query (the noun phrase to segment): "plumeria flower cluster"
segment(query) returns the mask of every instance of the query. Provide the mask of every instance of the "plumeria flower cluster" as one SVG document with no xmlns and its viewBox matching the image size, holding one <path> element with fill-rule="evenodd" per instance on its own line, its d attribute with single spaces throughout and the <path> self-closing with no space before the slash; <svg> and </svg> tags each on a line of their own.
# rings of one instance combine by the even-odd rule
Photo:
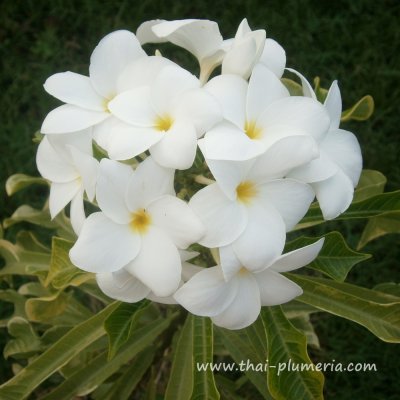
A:
<svg viewBox="0 0 400 400">
<path fill-rule="evenodd" d="M 37 152 L 37 164 L 40 174 L 51 182 L 49 209 L 53 218 L 71 202 L 69 214 L 77 239 L 70 252 L 71 261 L 80 269 L 94 273 L 100 289 L 108 296 L 126 302 L 136 302 L 146 298 L 165 304 L 178 303 L 196 315 L 210 317 L 216 325 L 230 329 L 244 328 L 254 322 L 259 315 L 261 306 L 283 304 L 302 294 L 302 288 L 281 274 L 305 266 L 315 259 L 323 245 L 323 239 L 305 247 L 283 254 L 287 233 L 298 224 L 316 197 L 325 219 L 335 218 L 349 206 L 362 169 L 361 151 L 353 133 L 339 129 L 342 105 L 338 83 L 333 81 L 324 104 L 320 103 L 307 80 L 295 70 L 288 70 L 302 80 L 303 96 L 291 95 L 282 78 L 286 65 L 285 51 L 275 40 L 266 37 L 266 30 L 251 30 L 245 18 L 241 23 L 234 38 L 223 39 L 216 21 L 190 19 L 173 21 L 156 20 L 143 23 L 135 34 L 124 30 L 116 31 L 103 38 L 91 54 L 89 76 L 68 72 L 57 73 L 46 80 L 44 87 L 47 92 L 65 103 L 46 115 L 41 131 L 44 135 Z M 197 59 L 200 70 L 199 78 L 161 54 L 149 55 L 143 50 L 143 44 L 169 42 L 192 53 Z M 215 254 L 215 266 L 201 267 L 189 261 L 198 256 L 192 246 Z M 87 215 L 84 204 L 91 203 L 98 210 Z M 192 182 L 191 188 L 178 187 L 183 182 Z M 198 169 L 193 173 L 195 159 Z M 177 176 L 186 178 L 177 182 Z"/>
</svg>

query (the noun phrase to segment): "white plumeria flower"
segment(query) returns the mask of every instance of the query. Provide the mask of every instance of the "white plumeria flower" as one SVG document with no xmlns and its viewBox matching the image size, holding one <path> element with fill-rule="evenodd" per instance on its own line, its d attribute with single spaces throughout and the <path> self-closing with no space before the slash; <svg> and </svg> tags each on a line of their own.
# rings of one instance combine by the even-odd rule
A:
<svg viewBox="0 0 400 400">
<path fill-rule="evenodd" d="M 210 248 L 232 245 L 235 253 L 244 265 L 255 270 L 265 265 L 281 253 L 285 242 L 286 231 L 291 230 L 306 213 L 314 197 L 314 193 L 310 186 L 292 179 L 282 179 L 290 169 L 307 162 L 316 156 L 313 152 L 315 142 L 309 137 L 294 136 L 280 140 L 261 156 L 246 162 L 237 162 L 206 160 L 217 182 L 202 189 L 193 196 L 189 204 L 206 226 L 206 233 L 199 243 Z"/>
<path fill-rule="evenodd" d="M 242 21 L 233 40 L 222 61 L 222 74 L 235 74 L 240 76 L 247 80 L 249 77 L 255 65 L 259 60 L 263 51 L 266 38 L 266 34 L 265 30 L 260 30 L 252 31 L 249 26 L 246 18 L 242 20 Z"/>
<path fill-rule="evenodd" d="M 138 29 L 136 33 L 141 44 L 150 43 L 170 42 L 185 49 L 194 55 L 198 60 L 200 67 L 200 80 L 202 83 L 206 82 L 209 76 L 216 66 L 220 65 L 225 54 L 224 46 L 226 46 L 220 33 L 219 28 L 217 23 L 213 21 L 197 19 L 185 19 L 172 21 L 158 20 L 148 21 L 142 24 Z"/>
<path fill-rule="evenodd" d="M 95 127 L 93 136 L 98 145 L 107 151 L 109 158 L 116 160 L 122 160 L 130 158 L 134 155 L 140 154 L 149 148 L 149 143 L 153 143 L 152 138 L 143 136 L 139 139 L 131 129 L 131 125 L 127 124 L 112 114 L 108 103 L 107 107 L 110 117 L 102 123 Z M 126 91 L 132 91 L 139 90 L 139 93 L 145 86 L 149 87 L 163 68 L 169 65 L 176 66 L 176 64 L 166 58 L 158 56 L 150 56 L 148 57 L 142 57 L 126 66 L 120 74 L 116 84 L 116 93 L 122 93 Z M 157 135 L 158 139 L 161 136 Z"/>
<path fill-rule="evenodd" d="M 204 232 L 203 225 L 185 202 L 175 197 L 173 186 L 174 170 L 160 167 L 150 156 L 133 171 L 129 166 L 106 159 L 101 159 L 96 194 L 97 203 L 102 211 L 92 214 L 87 218 L 77 241 L 70 251 L 71 262 L 85 271 L 99 273 L 119 271 L 123 268 L 139 280 L 157 296 L 163 297 L 171 295 L 178 288 L 181 278 L 181 262 L 178 249 L 184 249 L 201 238 Z"/>
<path fill-rule="evenodd" d="M 353 133 L 339 128 L 342 109 L 342 103 L 341 96 L 337 81 L 333 81 L 325 100 L 324 105 L 330 118 L 330 124 L 324 135 L 318 141 L 320 156 L 313 161 L 290 172 L 289 176 L 311 184 L 314 190 L 325 220 L 333 219 L 345 211 L 352 202 L 354 191 L 362 171 L 362 159 L 361 150 L 357 139 Z M 301 77 L 304 95 L 317 99 L 315 94 L 307 80 L 300 74 L 293 70 L 289 70 Z"/>
<path fill-rule="evenodd" d="M 279 78 L 281 78 L 284 72 L 286 64 L 286 55 L 285 51 L 280 44 L 273 39 L 269 38 L 265 39 L 264 47 L 262 53 L 258 62 L 264 65 L 270 70 Z"/>
<path fill-rule="evenodd" d="M 290 96 L 288 91 L 276 75 L 263 65 L 257 64 L 253 71 L 249 84 L 238 76 L 232 75 L 222 75 L 214 78 L 205 85 L 205 89 L 211 93 L 221 103 L 225 120 L 207 132 L 201 142 L 201 149 L 206 158 L 216 160 L 247 160 L 261 154 L 276 142 L 285 137 L 297 135 L 308 136 L 318 140 L 326 131 L 329 125 L 329 117 L 324 107 L 316 100 L 300 96 Z"/>
<path fill-rule="evenodd" d="M 173 296 L 161 297 L 154 295 L 150 288 L 145 285 L 137 278 L 124 268 L 115 272 L 106 272 L 96 274 L 96 280 L 100 289 L 108 296 L 114 299 L 130 303 L 137 302 L 145 298 L 164 304 L 177 304 Z M 179 250 L 182 264 L 182 273 L 180 285 L 181 286 L 198 272 L 203 269 L 186 261 L 198 255 L 198 253 Z"/>
<path fill-rule="evenodd" d="M 199 80 L 193 75 L 184 69 L 175 65 L 164 67 L 150 87 L 145 86 L 126 91 L 115 97 L 108 105 L 111 112 L 126 123 L 126 133 L 120 142 L 118 159 L 129 159 L 148 149 L 156 162 L 165 168 L 186 169 L 192 165 L 195 157 L 197 146 L 197 138 L 222 118 L 222 114 L 219 104 L 211 95 L 201 88 Z"/>
<path fill-rule="evenodd" d="M 147 56 L 134 34 L 124 30 L 112 32 L 103 38 L 92 53 L 89 70 L 90 77 L 71 72 L 58 73 L 48 78 L 44 85 L 45 90 L 54 97 L 66 103 L 50 112 L 45 119 L 40 131 L 45 134 L 55 134 L 79 131 L 101 123 L 111 117 L 108 107 L 109 101 L 118 93 L 117 82 L 120 75 L 127 65 L 143 57 Z"/>
<path fill-rule="evenodd" d="M 83 196 L 85 191 L 90 202 L 94 199 L 96 182 L 98 167 L 98 161 L 92 157 L 92 140 L 90 129 L 70 134 L 51 135 L 45 136 L 39 145 L 36 158 L 37 167 L 43 177 L 51 181 L 49 203 L 49 208 L 52 219 L 71 201 L 70 214 L 71 223 L 75 232 L 79 234 L 85 219 L 85 215 L 83 203 Z"/>
<path fill-rule="evenodd" d="M 316 258 L 325 240 L 321 239 L 315 243 L 277 257 L 261 270 L 255 273 L 251 272 L 237 259 L 232 262 L 232 275 L 227 282 L 220 266 L 207 268 L 198 273 L 186 283 L 175 293 L 174 297 L 182 306 L 195 315 L 210 317 L 215 325 L 229 329 L 241 329 L 250 325 L 257 319 L 262 306 L 272 306 L 285 303 L 302 294 L 302 288 L 279 273 L 295 270 L 308 264 Z"/>
</svg>

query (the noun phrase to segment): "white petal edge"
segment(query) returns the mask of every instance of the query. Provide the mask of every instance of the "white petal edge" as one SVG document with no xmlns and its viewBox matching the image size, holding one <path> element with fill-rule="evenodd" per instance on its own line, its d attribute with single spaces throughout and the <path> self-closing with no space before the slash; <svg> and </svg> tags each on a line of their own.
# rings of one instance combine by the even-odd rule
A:
<svg viewBox="0 0 400 400">
<path fill-rule="evenodd" d="M 128 224 L 118 224 L 108 218 L 100 211 L 89 216 L 84 223 L 77 241 L 71 249 L 69 254 L 72 262 L 79 268 L 89 272 L 99 273 L 104 272 L 113 272 L 118 270 L 125 266 L 136 257 L 141 248 L 141 237 L 135 233 Z"/>
<path fill-rule="evenodd" d="M 280 273 L 285 272 L 291 271 L 305 266 L 311 263 L 318 255 L 323 246 L 325 238 L 321 238 L 316 242 L 312 244 L 292 251 L 288 253 L 282 255 L 276 259 L 269 269 Z"/>
<path fill-rule="evenodd" d="M 149 287 L 156 296 L 163 297 L 172 295 L 177 289 L 180 283 L 182 268 L 179 253 L 176 247 L 166 234 L 152 225 L 147 232 L 142 235 L 141 248 L 139 253 L 136 258 L 125 267 L 127 271 L 134 275 L 144 284 Z"/>
</svg>

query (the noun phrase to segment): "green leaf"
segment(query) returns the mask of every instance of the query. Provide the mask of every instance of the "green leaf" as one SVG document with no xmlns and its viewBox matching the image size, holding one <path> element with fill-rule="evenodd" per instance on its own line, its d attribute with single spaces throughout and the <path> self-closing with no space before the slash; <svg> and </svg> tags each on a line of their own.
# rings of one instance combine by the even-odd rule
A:
<svg viewBox="0 0 400 400">
<path fill-rule="evenodd" d="M 11 226 L 21 222 L 29 222 L 33 224 L 48 228 L 56 228 L 56 224 L 51 220 L 50 214 L 48 209 L 38 210 L 31 207 L 27 205 L 22 205 L 13 213 L 11 217 L 4 220 L 3 224 L 5 228 L 9 228 Z"/>
<path fill-rule="evenodd" d="M 170 375 L 165 394 L 165 400 L 174 400 L 178 398 L 181 400 L 190 399 L 193 391 L 193 369 L 194 365 L 193 354 L 193 325 L 192 316 L 188 315 L 182 328 L 174 350 L 173 358 Z"/>
<path fill-rule="evenodd" d="M 50 262 L 50 251 L 38 241 L 34 235 L 30 233 L 22 231 L 17 235 L 16 244 L 14 244 L 6 240 L 0 240 L 0 255 L 5 261 L 5 266 L 0 271 L 0 276 L 9 275 L 34 275 L 29 268 L 32 267 L 44 270 L 47 270 Z"/>
<path fill-rule="evenodd" d="M 261 313 L 262 318 L 267 336 L 268 354 L 268 359 L 270 367 L 268 373 L 268 387 L 274 399 L 280 400 L 293 399 L 312 400 L 323 399 L 323 391 L 324 377 L 321 371 L 313 370 L 312 362 L 309 357 L 307 351 L 307 344 L 306 337 L 296 329 L 288 320 L 279 306 L 273 307 L 263 307 Z M 293 365 L 300 365 L 298 370 L 289 370 L 289 362 Z M 302 364 L 307 366 L 302 368 Z"/>
<path fill-rule="evenodd" d="M 267 373 L 262 369 L 256 370 L 256 367 L 261 367 L 265 366 L 268 355 L 266 345 L 266 336 L 263 323 L 260 318 L 255 323 L 244 329 L 233 331 L 221 328 L 215 328 L 216 334 L 221 335 L 224 344 L 235 362 L 238 369 L 245 369 L 243 371 L 251 382 L 258 390 L 264 399 L 270 400 L 271 396 L 268 389 L 267 382 Z M 246 368 L 247 364 L 254 366 L 254 368 Z"/>
<path fill-rule="evenodd" d="M 302 86 L 298 83 L 291 79 L 285 78 L 281 78 L 281 82 L 282 82 L 289 92 L 291 96 L 303 96 L 303 91 Z"/>
<path fill-rule="evenodd" d="M 26 319 L 19 317 L 13 317 L 9 322 L 7 326 L 9 334 L 15 338 L 8 341 L 4 349 L 4 356 L 6 359 L 10 356 L 17 359 L 20 358 L 27 358 L 33 355 L 42 349 L 41 339 L 38 337 L 30 324 Z"/>
<path fill-rule="evenodd" d="M 362 97 L 359 101 L 350 108 L 342 112 L 341 119 L 342 122 L 350 120 L 363 121 L 369 119 L 372 114 L 374 110 L 374 101 L 371 95 L 367 95 Z"/>
<path fill-rule="evenodd" d="M 359 202 L 379 194 L 383 193 L 387 180 L 385 176 L 381 172 L 374 170 L 370 170 L 364 169 L 361 174 L 357 187 L 354 194 L 353 202 Z"/>
<path fill-rule="evenodd" d="M 26 297 L 11 289 L 5 290 L 0 290 L 0 300 L 3 301 L 8 302 L 13 304 L 14 308 L 12 315 L 7 318 L 0 320 L 0 327 L 4 327 L 7 326 L 8 322 L 11 318 L 18 317 L 26 318 L 25 307 Z"/>
<path fill-rule="evenodd" d="M 400 283 L 388 282 L 386 283 L 382 283 L 377 285 L 373 288 L 374 290 L 383 292 L 390 295 L 395 296 L 400 298 Z"/>
<path fill-rule="evenodd" d="M 320 310 L 307 304 L 305 304 L 296 300 L 292 300 L 289 302 L 281 305 L 281 307 L 285 314 L 287 318 L 294 318 L 300 316 L 307 315 L 312 314 L 310 313 L 320 312 Z"/>
<path fill-rule="evenodd" d="M 49 229 L 55 229 L 58 235 L 68 239 L 75 240 L 76 236 L 72 229 L 69 219 L 65 216 L 64 212 L 59 213 L 53 220 L 51 220 L 50 213 L 47 205 L 41 210 L 35 209 L 27 205 L 22 205 L 13 213 L 11 217 L 4 220 L 3 223 L 4 228 L 9 228 L 9 227 L 22 222 L 28 222 Z"/>
<path fill-rule="evenodd" d="M 371 257 L 369 254 L 359 253 L 349 248 L 340 232 L 332 232 L 323 236 L 314 238 L 308 237 L 302 237 L 298 238 L 293 241 L 286 244 L 285 251 L 288 252 L 307 245 L 314 243 L 322 237 L 325 237 L 324 244 L 317 258 L 306 267 L 319 271 L 332 278 L 339 281 L 344 281 L 351 268 L 358 263 L 366 260 Z"/>
<path fill-rule="evenodd" d="M 344 283 L 337 282 L 326 279 L 302 276 L 287 273 L 286 275 L 292 280 L 301 286 L 304 292 L 297 300 L 313 306 L 330 313 L 353 321 L 365 327 L 382 340 L 388 342 L 400 343 L 400 298 L 375 291 Z"/>
<path fill-rule="evenodd" d="M 319 339 L 316 333 L 313 325 L 310 320 L 310 315 L 302 315 L 304 316 L 299 316 L 292 318 L 288 318 L 289 322 L 299 331 L 306 336 L 307 343 L 308 345 L 318 349 L 320 348 L 320 344 Z"/>
<path fill-rule="evenodd" d="M 209 369 L 206 371 L 199 371 L 197 365 L 201 364 L 212 363 L 213 361 L 213 326 L 211 320 L 208 318 L 192 316 L 193 330 L 193 361 L 195 366 L 194 369 L 194 380 L 192 400 L 200 400 L 205 399 L 214 400 L 214 399 L 218 400 L 220 396 L 215 384 L 213 372 Z"/>
<path fill-rule="evenodd" d="M 142 300 L 141 302 L 133 303 L 121 303 L 116 310 L 111 313 L 109 317 L 105 320 L 104 327 L 107 333 L 109 340 L 109 347 L 108 360 L 111 360 L 115 355 L 119 349 L 129 338 L 133 333 L 136 327 L 138 318 L 143 310 L 149 306 L 150 302 L 147 300 Z"/>
<path fill-rule="evenodd" d="M 72 329 L 57 342 L 11 379 L 0 386 L 0 398 L 6 400 L 23 400 L 46 379 L 58 370 L 65 364 L 85 348 L 105 334 L 103 326 L 104 321 L 108 316 L 120 303 L 116 302 L 101 311 L 96 315 Z"/>
<path fill-rule="evenodd" d="M 363 248 L 365 245 L 371 241 L 388 234 L 400 233 L 400 211 L 393 212 L 389 212 L 376 217 L 370 219 L 364 229 L 358 244 L 357 247 L 359 249 Z"/>
<path fill-rule="evenodd" d="M 32 298 L 28 299 L 25 304 L 26 315 L 30 321 L 53 325 L 74 326 L 84 321 L 92 316 L 92 312 L 73 297 L 72 298 L 72 293 L 58 292 L 53 292 L 44 297 Z"/>
<path fill-rule="evenodd" d="M 354 219 L 358 219 L 374 217 L 383 214 L 387 212 L 400 211 L 400 189 L 399 191 L 389 192 L 374 196 L 365 200 L 351 204 L 347 211 L 336 218 L 336 220 Z M 301 229 L 320 224 L 324 222 L 321 211 L 318 206 L 312 205 L 306 215 L 293 230 Z"/>
<path fill-rule="evenodd" d="M 112 360 L 107 360 L 107 351 L 102 352 L 101 354 L 94 358 L 86 365 L 81 367 L 72 375 L 62 383 L 52 392 L 48 395 L 42 398 L 42 400 L 69 400 L 77 396 L 83 396 L 92 392 L 95 388 L 120 369 L 124 365 L 130 361 L 141 351 L 153 343 L 158 336 L 169 326 L 174 314 L 168 318 L 164 318 L 156 320 L 136 330 L 133 334 L 120 349 Z"/>
<path fill-rule="evenodd" d="M 7 179 L 6 184 L 6 191 L 9 197 L 11 196 L 24 188 L 34 184 L 42 184 L 46 185 L 48 184 L 46 180 L 42 178 L 38 177 L 34 177 L 23 174 L 14 174 Z"/>
<path fill-rule="evenodd" d="M 83 271 L 74 266 L 71 262 L 69 256 L 69 252 L 74 243 L 57 237 L 53 237 L 52 242 L 52 249 L 49 273 L 46 278 L 44 285 L 47 286 L 50 284 L 57 289 L 62 289 L 70 285 L 73 286 L 78 286 L 90 279 L 93 279 L 94 275 Z"/>
<path fill-rule="evenodd" d="M 169 400 L 178 399 L 182 400 L 189 399 L 219 399 L 220 397 L 215 384 L 213 372 L 208 368 L 202 370 L 198 367 L 199 363 L 204 365 L 213 362 L 213 332 L 211 320 L 208 318 L 199 317 L 192 315 L 188 315 L 177 342 L 175 348 L 170 378 L 166 389 L 165 400 Z"/>
<path fill-rule="evenodd" d="M 154 358 L 154 349 L 148 348 L 134 358 L 131 363 L 117 380 L 112 385 L 110 389 L 103 395 L 95 398 L 97 400 L 128 400 L 136 387 L 152 363 Z"/>
</svg>

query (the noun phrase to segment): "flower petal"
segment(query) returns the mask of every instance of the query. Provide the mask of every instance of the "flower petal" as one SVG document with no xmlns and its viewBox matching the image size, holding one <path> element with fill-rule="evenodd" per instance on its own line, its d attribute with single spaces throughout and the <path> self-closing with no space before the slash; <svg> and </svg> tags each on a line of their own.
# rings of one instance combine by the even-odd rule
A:
<svg viewBox="0 0 400 400">
<path fill-rule="evenodd" d="M 276 259 L 269 269 L 278 272 L 286 272 L 294 270 L 300 268 L 309 264 L 317 257 L 322 247 L 324 242 L 324 237 L 316 242 L 310 245 L 303 247 L 282 255 Z"/>
<path fill-rule="evenodd" d="M 157 37 L 166 39 L 170 42 L 185 49 L 195 55 L 199 61 L 204 57 L 208 56 L 218 50 L 222 44 L 222 37 L 219 30 L 218 24 L 214 21 L 194 19 L 185 19 L 187 20 L 166 21 L 153 26 L 152 30 L 156 35 Z"/>
<path fill-rule="evenodd" d="M 197 134 L 193 124 L 185 120 L 177 120 L 169 130 L 162 134 L 163 138 L 150 148 L 150 152 L 156 162 L 166 168 L 170 168 L 183 170 L 191 167 L 195 158 L 197 147 Z"/>
<path fill-rule="evenodd" d="M 173 65 L 164 67 L 158 75 L 151 88 L 151 95 L 152 105 L 159 116 L 162 116 L 166 114 L 170 114 L 174 117 L 175 107 L 175 103 L 183 93 L 191 89 L 195 89 L 200 87 L 200 82 L 196 77 L 186 70 L 177 65 Z"/>
<path fill-rule="evenodd" d="M 303 290 L 296 284 L 290 280 L 276 272 L 265 268 L 265 270 L 254 275 L 258 285 L 262 306 L 270 306 L 282 304 L 287 302 L 302 294 Z"/>
<path fill-rule="evenodd" d="M 267 107 L 268 105 L 277 100 L 291 96 L 288 91 L 278 77 L 266 67 L 261 64 L 257 64 L 254 68 L 249 82 L 246 105 L 247 121 L 257 121 L 258 118 Z"/>
<path fill-rule="evenodd" d="M 181 96 L 178 104 L 173 114 L 178 118 L 185 118 L 192 123 L 193 123 L 196 128 L 197 136 L 200 137 L 213 126 L 218 122 L 222 120 L 222 111 L 221 107 L 217 101 L 213 96 L 203 89 L 194 89 L 186 92 Z"/>
<path fill-rule="evenodd" d="M 264 47 L 259 62 L 261 63 L 271 70 L 278 78 L 282 77 L 286 63 L 286 54 L 284 49 L 274 40 L 268 37 L 265 41 Z"/>
<path fill-rule="evenodd" d="M 133 172 L 130 166 L 114 161 L 103 158 L 100 163 L 96 191 L 96 199 L 101 210 L 116 223 L 127 224 L 131 221 L 131 214 L 126 202 L 125 199 L 127 187 L 132 176 Z"/>
<path fill-rule="evenodd" d="M 143 57 L 132 63 L 127 66 L 120 75 L 117 83 L 117 87 L 119 94 L 124 91 L 136 89 L 142 86 L 151 86 L 157 76 L 163 68 L 169 65 L 177 65 L 167 58 L 160 56 L 150 56 L 148 57 Z"/>
<path fill-rule="evenodd" d="M 112 273 L 111 272 L 107 272 L 96 274 L 96 280 L 99 287 L 106 295 L 114 299 L 125 302 L 130 303 L 138 302 L 144 298 L 150 293 L 150 289 L 133 276 L 123 269 Z"/>
<path fill-rule="evenodd" d="M 338 167 L 320 146 L 320 152 L 319 157 L 314 159 L 307 163 L 296 168 L 289 172 L 287 176 L 294 179 L 305 182 L 310 183 L 322 181 L 327 179 L 334 175 L 338 171 Z"/>
<path fill-rule="evenodd" d="M 179 289 L 174 295 L 175 300 L 191 313 L 201 316 L 214 316 L 219 314 L 225 310 L 232 302 L 237 294 L 238 286 L 238 281 L 234 279 L 225 283 L 221 268 L 219 266 L 204 269 L 195 275 Z"/>
<path fill-rule="evenodd" d="M 310 185 L 313 187 L 325 220 L 334 219 L 346 210 L 352 202 L 354 191 L 353 185 L 350 179 L 339 169 L 336 174 L 324 181 L 313 183 Z"/>
<path fill-rule="evenodd" d="M 102 149 L 107 150 L 109 146 L 109 142 L 113 139 L 111 131 L 114 125 L 121 123 L 119 119 L 111 115 L 111 116 L 99 124 L 93 127 L 93 138 L 96 142 Z"/>
<path fill-rule="evenodd" d="M 151 105 L 150 98 L 150 88 L 145 86 L 126 91 L 117 96 L 109 102 L 108 107 L 112 114 L 126 123 L 141 127 L 154 127 L 157 116 Z"/>
<path fill-rule="evenodd" d="M 246 110 L 246 103 L 247 89 L 248 85 L 246 81 L 240 77 L 235 75 L 219 75 L 208 82 L 204 87 L 207 91 L 213 95 L 222 106 L 223 117 L 237 126 L 240 130 L 244 129 L 246 116 L 245 114 Z"/>
<path fill-rule="evenodd" d="M 185 249 L 191 244 L 198 241 L 205 233 L 204 227 L 198 217 L 190 208 L 188 204 L 174 196 L 166 195 L 150 203 L 147 209 L 151 216 L 153 224 L 165 232 L 172 240 L 178 248 Z"/>
<path fill-rule="evenodd" d="M 178 250 L 168 236 L 159 229 L 152 226 L 142 237 L 141 249 L 136 258 L 124 268 L 131 273 L 152 290 L 156 296 L 163 297 L 172 295 L 180 285 L 182 268 Z"/>
<path fill-rule="evenodd" d="M 47 137 L 44 137 L 40 144 L 39 144 L 36 156 L 36 162 L 38 170 L 43 177 L 53 182 L 66 183 L 76 179 L 79 177 L 79 173 L 73 165 L 62 157 L 54 148 L 50 143 Z"/>
<path fill-rule="evenodd" d="M 275 143 L 262 155 L 255 159 L 251 169 L 248 174 L 249 179 L 259 182 L 267 181 L 273 178 L 280 178 L 285 176 L 292 169 L 307 163 L 314 158 L 318 156 L 318 146 L 315 140 L 311 136 L 301 135 L 296 136 L 290 136 L 279 140 Z"/>
<path fill-rule="evenodd" d="M 205 158 L 215 160 L 244 161 L 254 158 L 261 154 L 265 151 L 265 147 L 263 143 L 257 140 L 252 140 L 241 130 L 237 128 L 237 126 L 227 121 L 218 124 L 205 135 L 204 138 L 198 141 L 199 146 Z"/>
<path fill-rule="evenodd" d="M 235 41 L 232 47 L 227 52 L 222 62 L 222 74 L 233 74 L 238 75 L 246 79 L 250 76 L 252 68 L 253 68 L 257 53 L 257 44 L 256 40 L 251 35 L 237 42 Z"/>
<path fill-rule="evenodd" d="M 41 131 L 44 134 L 56 134 L 80 131 L 95 125 L 103 121 L 109 117 L 109 113 L 89 110 L 85 109 L 69 104 L 65 104 L 51 111 L 46 117 L 42 124 Z"/>
<path fill-rule="evenodd" d="M 247 178 L 248 172 L 251 168 L 254 163 L 254 160 L 242 161 L 225 161 L 206 159 L 207 164 L 210 170 L 218 184 L 220 188 L 230 200 L 236 200 L 237 196 L 236 189 L 239 184 Z"/>
<path fill-rule="evenodd" d="M 338 129 L 329 132 L 322 142 L 321 147 L 327 155 L 331 158 L 332 162 L 336 163 L 351 180 L 355 188 L 359 180 L 362 169 L 362 159 L 360 146 L 357 139 L 353 133 L 344 130 Z"/>
<path fill-rule="evenodd" d="M 263 205 L 267 203 L 273 206 L 278 212 L 285 223 L 286 231 L 290 230 L 301 220 L 308 210 L 310 205 L 313 200 L 315 195 L 313 190 L 310 185 L 290 179 L 276 179 L 258 186 Z"/>
<path fill-rule="evenodd" d="M 255 277 L 250 273 L 245 273 L 237 276 L 236 279 L 238 282 L 238 288 L 236 296 L 229 306 L 221 313 L 216 316 L 212 317 L 213 324 L 229 329 L 242 329 L 252 324 L 257 318 L 261 310 L 260 295 Z"/>
<path fill-rule="evenodd" d="M 61 134 L 53 135 L 47 135 L 46 137 L 49 142 L 59 155 L 60 157 L 64 158 L 67 162 L 71 162 L 72 160 L 70 149 L 71 146 L 84 153 L 89 155 L 93 155 L 92 146 L 92 128 L 88 128 L 81 131 L 70 133 Z"/>
<path fill-rule="evenodd" d="M 81 188 L 81 184 L 78 178 L 69 182 L 63 183 L 52 183 L 50 189 L 49 206 L 51 218 L 55 218 L 56 215 L 74 198 Z"/>
<path fill-rule="evenodd" d="M 44 85 L 44 89 L 50 94 L 63 102 L 94 111 L 104 112 L 104 98 L 97 93 L 93 87 L 89 77 L 68 71 L 68 72 L 54 74 L 47 79 Z"/>
<path fill-rule="evenodd" d="M 331 130 L 340 128 L 339 127 L 341 117 L 342 107 L 342 102 L 340 90 L 336 79 L 331 85 L 324 103 L 328 113 L 331 120 L 330 125 Z"/>
<path fill-rule="evenodd" d="M 153 201 L 164 195 L 168 195 L 175 196 L 174 185 L 174 170 L 172 169 L 163 168 L 154 161 L 152 157 L 148 157 L 138 166 L 128 184 L 126 185 L 127 189 L 125 198 L 130 211 L 134 212 L 139 208 L 145 208 Z"/>
<path fill-rule="evenodd" d="M 288 136 L 292 136 L 300 134 L 306 134 L 311 136 L 318 140 L 326 134 L 329 124 L 329 118 L 325 109 L 319 102 L 307 97 L 292 96 L 271 103 L 261 115 L 257 121 L 257 125 L 263 128 L 264 134 L 262 140 L 269 146 L 281 138 Z"/>
<path fill-rule="evenodd" d="M 237 257 L 233 250 L 232 244 L 227 246 L 223 246 L 219 248 L 220 262 L 224 277 L 225 280 L 228 281 L 234 277 L 241 270 L 242 266 L 241 262 Z"/>
<path fill-rule="evenodd" d="M 247 207 L 248 215 L 248 223 L 242 234 L 232 244 L 234 252 L 245 268 L 252 272 L 263 269 L 279 256 L 282 252 L 286 238 L 284 221 L 276 209 L 266 204 L 261 206 L 257 201 Z"/>
<path fill-rule="evenodd" d="M 306 97 L 313 98 L 314 100 L 318 100 L 317 99 L 316 95 L 312 87 L 306 78 L 299 72 L 298 71 L 291 68 L 286 68 L 286 70 L 296 75 L 300 78 L 302 86 L 303 94 Z"/>
<path fill-rule="evenodd" d="M 102 39 L 96 47 L 91 55 L 89 71 L 91 81 L 97 92 L 107 99 L 110 99 L 117 94 L 117 81 L 119 76 L 127 65 L 142 57 L 147 55 L 141 47 L 139 42 L 134 34 L 125 30 L 119 30 L 109 34 Z"/>
<path fill-rule="evenodd" d="M 159 19 L 154 19 L 156 20 L 151 20 L 143 22 L 138 28 L 136 32 L 136 36 L 139 41 L 142 45 L 148 43 L 160 43 L 168 41 L 166 40 L 168 39 L 158 37 L 154 32 L 153 33 L 152 27 L 159 24 L 163 22 L 165 22 L 165 20 Z"/>
<path fill-rule="evenodd" d="M 107 148 L 110 159 L 119 160 L 125 160 L 130 159 L 144 152 L 163 138 L 163 133 L 152 128 L 134 126 L 121 122 L 114 125 L 111 129 L 111 137 L 107 144 L 109 148 Z"/>
<path fill-rule="evenodd" d="M 137 256 L 141 247 L 141 239 L 139 235 L 135 234 L 128 224 L 118 224 L 106 217 L 104 213 L 99 212 L 89 215 L 83 226 L 77 241 L 70 251 L 70 259 L 77 267 L 86 271 L 96 273 L 117 271 L 126 265 Z"/>
<path fill-rule="evenodd" d="M 206 229 L 206 234 L 199 242 L 201 245 L 212 248 L 228 245 L 234 241 L 244 230 L 247 222 L 246 211 L 245 207 L 234 201 L 229 200 L 223 193 L 217 184 L 212 184 L 197 192 L 191 199 L 189 203 L 190 206 L 198 216 L 203 223 Z"/>
<path fill-rule="evenodd" d="M 78 236 L 81 231 L 86 218 L 84 207 L 83 192 L 83 187 L 78 192 L 73 198 L 71 202 L 70 209 L 70 220 L 74 231 Z"/>
<path fill-rule="evenodd" d="M 87 194 L 89 200 L 92 201 L 95 195 L 95 189 L 97 181 L 97 177 L 99 166 L 99 162 L 95 158 L 88 154 L 84 153 L 73 147 L 69 145 L 69 147 L 74 164 L 79 173 L 82 180 L 83 187 Z"/>
</svg>

